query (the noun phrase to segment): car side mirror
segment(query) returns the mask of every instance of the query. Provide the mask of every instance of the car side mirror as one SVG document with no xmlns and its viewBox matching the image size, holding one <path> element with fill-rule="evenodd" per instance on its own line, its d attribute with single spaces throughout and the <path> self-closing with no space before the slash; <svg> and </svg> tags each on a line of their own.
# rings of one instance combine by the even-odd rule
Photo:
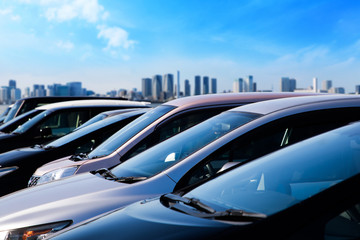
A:
<svg viewBox="0 0 360 240">
<path fill-rule="evenodd" d="M 52 129 L 50 128 L 43 128 L 41 129 L 40 130 L 40 134 L 42 138 L 46 138 L 50 136 L 52 136 Z"/>
</svg>

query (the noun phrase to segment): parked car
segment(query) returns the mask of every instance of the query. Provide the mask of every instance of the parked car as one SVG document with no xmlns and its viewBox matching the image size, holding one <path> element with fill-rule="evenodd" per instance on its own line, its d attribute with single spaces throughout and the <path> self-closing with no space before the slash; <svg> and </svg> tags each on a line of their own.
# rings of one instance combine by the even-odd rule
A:
<svg viewBox="0 0 360 240">
<path fill-rule="evenodd" d="M 360 182 L 360 123 L 358 122 L 303 141 L 226 172 L 211 180 L 193 189 L 183 189 L 179 192 L 164 195 L 159 198 L 141 201 L 116 211 L 67 229 L 49 238 L 54 240 L 69 239 L 117 239 L 119 235 L 124 239 L 207 239 L 360 239 L 360 192 L 357 190 Z M 71 223 L 61 222 L 60 226 Z"/>
<path fill-rule="evenodd" d="M 20 126 L 21 125 L 35 116 L 46 109 L 44 108 L 39 107 L 39 108 L 34 109 L 27 112 L 5 123 L 1 125 L 0 126 L 0 134 L 5 133 L 10 133 Z"/>
<path fill-rule="evenodd" d="M 20 115 L 38 107 L 51 103 L 55 103 L 60 102 L 78 100 L 98 100 L 102 99 L 111 100 L 127 100 L 124 98 L 97 97 L 93 96 L 48 96 L 44 97 L 28 97 L 22 98 L 18 100 L 14 103 L 6 117 L 3 122 L 4 123 L 5 123 Z"/>
<path fill-rule="evenodd" d="M 245 163 L 279 149 L 360 118 L 360 98 L 356 96 L 332 96 L 301 97 L 272 100 L 250 104 L 232 109 L 211 118 L 183 132 L 160 143 L 111 169 L 103 169 L 70 177 L 18 191 L 0 198 L 0 231 L 16 233 L 25 229 L 29 230 L 38 227 L 46 228 L 50 231 L 55 231 L 59 229 L 55 224 L 60 223 L 66 223 L 63 227 L 78 223 L 85 220 L 140 200 L 179 190 L 206 181 L 234 163 Z"/>
<path fill-rule="evenodd" d="M 125 108 L 133 108 L 137 107 L 141 108 L 150 106 L 143 103 L 120 100 L 77 100 L 75 101 L 71 101 L 45 105 L 40 107 L 46 111 L 41 112 L 20 126 L 9 134 L 0 134 L 0 153 L 18 148 L 30 146 L 37 144 L 42 144 L 63 136 L 73 130 L 80 125 L 101 112 L 111 110 Z"/>
<path fill-rule="evenodd" d="M 163 104 L 155 108 L 116 133 L 86 156 L 83 155 L 81 160 L 75 160 L 66 158 L 49 163 L 35 171 L 31 184 L 36 185 L 36 179 L 42 178 L 56 180 L 62 177 L 61 172 L 66 171 L 71 171 L 75 174 L 92 171 L 101 168 L 109 168 L 119 164 L 166 139 L 195 125 L 221 112 L 237 106 L 260 101 L 279 98 L 303 96 L 305 93 L 244 93 L 228 94 L 218 94 L 195 96 L 177 99 Z M 57 178 L 48 178 L 48 174 L 57 176 Z"/>
<path fill-rule="evenodd" d="M 9 105 L 9 107 L 8 105 L 6 109 L 4 109 L 4 110 L 0 115 L 0 125 L 1 125 L 6 117 L 10 110 L 13 105 Z"/>
<path fill-rule="evenodd" d="M 99 121 L 80 129 L 76 129 L 68 134 L 45 145 L 36 145 L 32 147 L 22 148 L 10 151 L 0 154 L 1 175 L 0 180 L 0 196 L 10 193 L 23 188 L 27 187 L 28 181 L 31 176 L 36 169 L 47 162 L 63 157 L 79 153 L 88 153 L 115 132 L 150 109 L 151 108 L 145 108 L 135 111 L 125 112 Z M 65 171 L 63 175 L 68 174 Z"/>
</svg>

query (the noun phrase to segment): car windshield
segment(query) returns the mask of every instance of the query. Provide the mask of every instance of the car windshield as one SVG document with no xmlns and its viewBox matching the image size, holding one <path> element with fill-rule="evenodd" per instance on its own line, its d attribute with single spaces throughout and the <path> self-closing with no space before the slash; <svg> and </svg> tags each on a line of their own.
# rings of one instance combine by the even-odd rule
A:
<svg viewBox="0 0 360 240">
<path fill-rule="evenodd" d="M 17 100 L 12 107 L 8 113 L 5 119 L 4 118 L 4 123 L 8 122 L 14 118 L 16 113 L 17 113 L 23 102 L 23 100 Z"/>
<path fill-rule="evenodd" d="M 156 120 L 161 117 L 175 108 L 174 106 L 165 105 L 161 105 L 148 112 L 130 123 L 120 130 L 114 134 L 91 152 L 89 153 L 88 157 L 89 159 L 96 158 L 109 155 L 126 142 L 147 126 Z"/>
<path fill-rule="evenodd" d="M 42 119 L 44 118 L 51 113 L 51 111 L 47 111 L 49 110 L 42 112 L 38 114 L 34 117 L 20 126 L 12 132 L 15 133 L 20 134 L 25 132 L 31 128 L 36 124 Z"/>
<path fill-rule="evenodd" d="M 292 206 L 360 172 L 360 123 L 341 128 L 309 139 L 253 161 L 226 173 L 213 180 L 203 184 L 183 196 L 187 198 L 195 198 L 219 211 L 224 211 L 228 209 L 241 210 L 252 212 L 261 213 L 269 216 Z"/>
<path fill-rule="evenodd" d="M 17 128 L 22 124 L 26 122 L 44 110 L 34 109 L 21 115 L 17 117 L 12 119 L 4 124 L 0 126 L 0 131 L 5 133 L 9 133 L 13 131 Z"/>
<path fill-rule="evenodd" d="M 222 113 L 203 122 L 163 142 L 158 144 L 151 148 L 120 164 L 116 167 L 112 169 L 112 173 L 119 177 L 150 177 L 182 160 L 183 159 L 211 142 L 236 128 L 250 121 L 259 117 L 260 115 L 256 114 L 237 112 L 229 112 L 231 111 Z"/>
</svg>

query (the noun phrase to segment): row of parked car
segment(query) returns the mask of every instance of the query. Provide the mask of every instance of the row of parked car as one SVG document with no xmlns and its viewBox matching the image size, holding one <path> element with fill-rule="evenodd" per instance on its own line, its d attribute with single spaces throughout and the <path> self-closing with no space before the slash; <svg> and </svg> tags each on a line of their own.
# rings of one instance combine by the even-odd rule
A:
<svg viewBox="0 0 360 240">
<path fill-rule="evenodd" d="M 21 130 L 36 126 L 33 131 L 38 135 L 28 147 L 22 148 L 14 145 L 11 151 L 5 150 L 0 155 L 0 232 L 0 239 L 222 239 L 256 239 L 260 238 L 293 239 L 358 239 L 360 235 L 360 220 L 359 193 L 355 189 L 360 179 L 360 108 L 360 97 L 355 95 L 309 94 L 299 93 L 241 93 L 206 95 L 182 98 L 171 101 L 151 109 L 148 104 L 123 100 L 113 100 L 122 103 L 121 109 L 100 114 L 86 122 L 79 113 L 76 117 L 64 114 L 54 120 L 45 119 L 58 109 L 57 104 L 49 104 L 34 110 L 42 110 L 34 116 L 28 117 L 9 133 L 4 133 L 0 135 L 20 135 Z M 59 124 L 65 117 L 77 123 L 63 131 Z M 15 122 L 24 117 L 25 113 L 10 121 Z M 96 110 L 95 100 L 87 100 L 94 103 L 89 109 Z M 57 133 L 55 141 L 47 135 Z M 0 128 L 7 127 L 9 121 Z M 36 142 L 39 138 L 45 141 Z"/>
</svg>

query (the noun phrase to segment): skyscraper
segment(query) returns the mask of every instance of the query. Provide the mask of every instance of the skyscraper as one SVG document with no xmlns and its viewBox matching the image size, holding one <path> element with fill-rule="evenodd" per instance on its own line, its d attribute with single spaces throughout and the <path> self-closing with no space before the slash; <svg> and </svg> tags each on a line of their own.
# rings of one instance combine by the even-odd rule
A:
<svg viewBox="0 0 360 240">
<path fill-rule="evenodd" d="M 283 92 L 294 92 L 294 91 L 296 88 L 296 79 L 291 79 L 288 77 L 282 77 L 280 81 L 280 91 Z"/>
<path fill-rule="evenodd" d="M 204 76 L 203 79 L 203 90 L 202 94 L 208 94 L 209 92 L 209 78 L 208 76 Z"/>
<path fill-rule="evenodd" d="M 244 92 L 251 92 L 255 91 L 253 89 L 253 77 L 254 76 L 250 75 L 245 79 L 244 86 Z"/>
<path fill-rule="evenodd" d="M 154 75 L 152 81 L 152 89 L 153 99 L 155 100 L 159 100 L 161 99 L 162 89 L 162 76 L 160 75 Z"/>
<path fill-rule="evenodd" d="M 324 92 L 328 92 L 332 87 L 332 80 L 323 80 L 322 82 L 322 86 L 321 90 L 326 91 Z"/>
<path fill-rule="evenodd" d="M 211 93 L 215 94 L 216 92 L 217 94 L 217 79 L 216 78 L 212 78 L 211 81 Z"/>
<path fill-rule="evenodd" d="M 313 90 L 316 94 L 318 91 L 318 82 L 317 84 L 318 80 L 315 76 L 313 79 Z"/>
<path fill-rule="evenodd" d="M 172 74 L 165 74 L 164 77 L 164 85 L 163 90 L 165 93 L 166 99 L 172 98 L 174 93 L 174 75 Z"/>
<path fill-rule="evenodd" d="M 356 85 L 355 88 L 355 92 L 356 94 L 360 94 L 360 85 Z"/>
<path fill-rule="evenodd" d="M 16 86 L 16 80 L 14 80 L 10 79 L 9 82 L 9 86 L 10 88 L 14 88 L 15 90 Z"/>
<path fill-rule="evenodd" d="M 82 88 L 82 83 L 80 82 L 68 82 L 67 84 L 68 88 L 69 86 L 70 96 L 82 96 L 83 93 Z"/>
<path fill-rule="evenodd" d="M 190 96 L 191 94 L 191 89 L 189 80 L 186 79 L 184 85 L 185 92 L 184 90 L 185 93 L 185 96 Z"/>
<path fill-rule="evenodd" d="M 241 78 L 237 78 L 239 79 L 235 79 L 233 83 L 233 92 L 237 93 L 242 92 L 243 92 L 243 79 Z"/>
<path fill-rule="evenodd" d="M 201 93 L 201 76 L 195 76 L 195 84 L 194 91 L 194 95 L 200 95 Z"/>
<path fill-rule="evenodd" d="M 142 93 L 145 98 L 148 98 L 152 96 L 152 79 L 150 78 L 143 78 L 142 81 Z"/>
</svg>

